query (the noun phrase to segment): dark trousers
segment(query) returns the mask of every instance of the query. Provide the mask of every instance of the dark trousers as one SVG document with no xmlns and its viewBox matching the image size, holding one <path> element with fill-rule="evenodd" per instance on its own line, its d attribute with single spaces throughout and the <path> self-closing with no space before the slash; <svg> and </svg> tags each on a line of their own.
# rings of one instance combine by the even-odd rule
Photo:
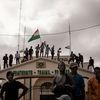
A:
<svg viewBox="0 0 100 100">
<path fill-rule="evenodd" d="M 85 97 L 81 96 L 73 96 L 73 100 L 85 100 Z"/>
<path fill-rule="evenodd" d="M 13 59 L 9 60 L 9 66 L 13 66 L 12 65 L 13 60 L 11 60 Z"/>
<path fill-rule="evenodd" d="M 4 62 L 4 70 L 7 66 L 8 69 L 8 62 Z"/>
</svg>

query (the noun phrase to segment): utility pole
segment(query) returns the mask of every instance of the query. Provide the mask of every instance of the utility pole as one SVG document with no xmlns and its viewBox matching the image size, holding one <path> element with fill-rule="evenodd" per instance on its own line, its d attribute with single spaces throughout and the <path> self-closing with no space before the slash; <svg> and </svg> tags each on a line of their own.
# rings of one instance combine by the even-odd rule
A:
<svg viewBox="0 0 100 100">
<path fill-rule="evenodd" d="M 20 36 L 21 24 L 21 16 L 22 4 L 22 0 L 19 0 L 19 24 L 18 37 L 18 50 L 19 52 L 20 42 Z"/>
<path fill-rule="evenodd" d="M 70 48 L 69 51 L 71 55 L 71 35 L 70 26 L 70 22 L 69 25 L 69 44 Z"/>
<path fill-rule="evenodd" d="M 25 39 L 26 27 L 24 27 L 24 34 L 23 45 L 23 56 L 24 58 L 24 54 L 25 46 Z"/>
</svg>

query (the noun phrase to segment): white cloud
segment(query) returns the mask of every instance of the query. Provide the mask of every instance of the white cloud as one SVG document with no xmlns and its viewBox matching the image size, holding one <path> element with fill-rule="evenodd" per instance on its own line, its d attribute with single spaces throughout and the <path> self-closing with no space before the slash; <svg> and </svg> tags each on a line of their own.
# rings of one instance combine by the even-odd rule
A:
<svg viewBox="0 0 100 100">
<path fill-rule="evenodd" d="M 100 0 L 21 0 L 22 1 L 21 18 L 21 35 L 23 34 L 24 34 L 23 29 L 24 26 L 26 26 L 30 28 L 34 33 L 34 31 L 37 27 L 40 28 L 41 34 L 48 34 L 55 33 L 68 30 L 68 22 L 70 22 L 71 28 L 72 30 L 86 27 L 100 23 Z M 99 31 L 100 33 L 99 27 L 95 28 L 91 28 L 93 29 L 78 32 L 74 32 L 72 35 L 72 48 L 76 53 L 81 52 L 85 55 L 86 59 L 91 55 L 96 58 L 98 58 L 95 60 L 98 61 L 97 59 L 100 59 L 100 55 L 98 53 L 100 45 L 98 41 L 100 40 L 100 38 Z M 0 0 L 0 34 L 4 33 L 3 34 L 14 35 L 18 34 L 19 16 L 19 2 L 20 0 Z M 43 36 L 42 38 L 52 45 L 53 44 L 55 44 L 56 48 L 61 47 L 62 47 L 65 51 L 64 46 L 68 44 L 68 33 L 57 36 Z M 5 35 L 3 36 L 4 37 L 0 36 L 0 41 L 5 41 L 2 43 L 5 47 L 10 48 L 16 48 L 18 44 L 17 43 L 17 36 L 10 36 L 5 37 Z M 20 38 L 21 48 L 23 44 L 23 37 L 21 36 Z M 31 45 L 27 43 L 27 39 L 30 37 L 26 37 L 26 46 L 30 46 Z M 37 43 L 35 40 L 35 44 Z M 28 35 L 28 33 L 25 34 Z M 30 33 L 29 33 L 30 35 L 32 34 Z"/>
</svg>

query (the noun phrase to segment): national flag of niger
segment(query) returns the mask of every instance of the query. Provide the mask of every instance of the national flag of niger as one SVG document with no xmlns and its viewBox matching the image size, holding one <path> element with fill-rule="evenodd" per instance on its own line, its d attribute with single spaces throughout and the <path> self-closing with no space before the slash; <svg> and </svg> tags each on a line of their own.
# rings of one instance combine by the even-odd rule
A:
<svg viewBox="0 0 100 100">
<path fill-rule="evenodd" d="M 29 40 L 27 41 L 30 42 L 32 41 L 40 38 L 39 32 L 38 28 L 33 34 Z"/>
</svg>

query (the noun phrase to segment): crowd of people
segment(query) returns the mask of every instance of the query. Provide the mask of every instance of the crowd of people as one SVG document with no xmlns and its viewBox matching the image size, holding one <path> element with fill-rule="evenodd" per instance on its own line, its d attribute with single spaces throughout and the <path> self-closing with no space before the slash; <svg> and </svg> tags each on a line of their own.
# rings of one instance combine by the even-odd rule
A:
<svg viewBox="0 0 100 100">
<path fill-rule="evenodd" d="M 65 63 L 63 61 L 59 61 L 61 62 L 58 65 L 59 72 L 56 76 L 55 75 L 52 83 L 52 87 L 51 89 L 55 96 L 56 100 L 96 100 L 100 100 L 100 94 L 99 96 L 100 90 L 100 67 L 95 67 L 94 69 L 94 73 L 93 77 L 88 80 L 87 85 L 88 86 L 87 99 L 86 98 L 85 88 L 85 84 L 84 79 L 82 75 L 78 73 L 78 64 L 75 62 L 70 63 L 70 73 L 66 73 L 65 68 L 66 70 Z"/>
<path fill-rule="evenodd" d="M 68 73 L 66 73 L 66 66 L 64 62 L 62 61 L 64 60 L 60 60 L 58 64 L 59 73 L 55 75 L 52 81 L 52 87 L 51 89 L 55 96 L 56 100 L 85 100 L 86 95 L 85 90 L 85 84 L 84 79 L 82 75 L 78 73 L 78 67 L 79 67 L 77 63 L 75 62 L 70 62 L 69 66 L 70 72 Z M 6 76 L 8 80 L 8 81 L 4 83 L 1 87 L 1 90 L 0 95 L 2 100 L 18 100 L 27 93 L 28 88 L 23 84 L 20 82 L 13 79 L 14 75 L 15 74 L 11 71 L 8 71 L 6 75 Z M 99 96 L 100 86 L 100 67 L 95 67 L 94 69 L 94 73 L 93 77 L 89 79 L 87 84 L 88 88 L 88 95 L 87 93 L 88 100 L 100 100 L 100 94 Z M 19 95 L 18 96 L 19 92 L 19 89 L 22 89 L 23 90 L 21 94 Z"/>
<path fill-rule="evenodd" d="M 70 73 L 66 73 L 65 70 L 66 69 L 65 64 L 63 61 L 60 61 L 59 65 L 58 63 L 58 68 L 60 72 L 60 73 L 55 76 L 53 80 L 53 87 L 55 87 L 51 90 L 54 92 L 56 98 L 58 98 L 63 95 L 67 95 L 71 98 L 69 99 L 64 99 L 67 100 L 85 100 L 85 86 L 83 77 L 77 72 L 78 68 L 78 64 L 74 62 L 72 63 L 70 63 L 70 67 L 71 71 Z M 63 98 L 62 100 L 64 100 Z"/>
<path fill-rule="evenodd" d="M 82 69 L 84 65 L 83 66 L 84 60 L 84 58 L 82 54 L 78 53 L 78 55 L 76 55 L 75 52 L 74 54 L 72 50 L 68 61 L 69 65 L 71 61 L 72 62 L 76 62 L 78 65 L 79 68 L 81 65 Z M 90 66 L 91 67 L 94 69 L 94 60 L 91 56 L 89 60 L 88 63 L 89 61 L 87 68 L 88 70 Z"/>
<path fill-rule="evenodd" d="M 3 67 L 4 69 L 12 66 L 14 58 L 16 60 L 16 64 L 21 64 L 19 63 L 23 62 L 33 59 L 33 54 L 34 54 L 36 58 L 41 57 L 47 57 L 47 59 L 50 54 L 52 60 L 53 59 L 54 59 L 55 52 L 55 48 L 54 44 L 51 48 L 48 43 L 47 45 L 45 41 L 40 44 L 42 45 L 38 44 L 37 45 L 34 49 L 35 49 L 34 51 L 32 46 L 30 46 L 29 50 L 27 47 L 23 52 L 24 55 L 21 59 L 20 55 L 20 51 L 16 51 L 15 56 L 12 54 L 11 54 L 8 56 L 7 52 L 3 57 Z M 60 57 L 61 49 L 60 47 L 57 51 L 57 59 L 60 60 Z"/>
<path fill-rule="evenodd" d="M 18 51 L 17 50 L 14 57 L 13 54 L 10 54 L 8 57 L 8 54 L 5 54 L 3 57 L 3 62 L 4 60 L 3 65 L 3 67 L 4 69 L 12 66 L 14 58 L 16 60 L 16 64 L 21 64 L 19 63 L 23 62 L 33 59 L 33 54 L 34 54 L 36 58 L 41 57 L 47 57 L 48 59 L 48 56 L 51 56 L 51 59 L 54 59 L 55 54 L 57 54 L 57 58 L 58 62 L 60 59 L 60 55 L 62 51 L 61 52 L 61 48 L 58 48 L 57 52 L 55 52 L 55 48 L 54 44 L 51 48 L 49 45 L 49 43 L 48 45 L 45 41 L 40 44 L 36 44 L 38 45 L 34 48 L 36 50 L 33 50 L 33 48 L 31 45 L 30 48 L 26 48 L 23 52 L 23 54 L 24 54 L 22 58 L 20 56 L 20 52 Z M 82 54 L 79 53 L 77 56 L 72 50 L 69 58 L 68 63 L 69 65 L 70 63 L 71 62 L 75 62 L 79 65 L 77 66 L 82 66 L 83 69 L 83 67 L 84 59 Z M 94 70 L 94 59 L 91 57 L 90 56 L 88 67 L 87 65 L 87 69 L 92 66 Z"/>
</svg>

